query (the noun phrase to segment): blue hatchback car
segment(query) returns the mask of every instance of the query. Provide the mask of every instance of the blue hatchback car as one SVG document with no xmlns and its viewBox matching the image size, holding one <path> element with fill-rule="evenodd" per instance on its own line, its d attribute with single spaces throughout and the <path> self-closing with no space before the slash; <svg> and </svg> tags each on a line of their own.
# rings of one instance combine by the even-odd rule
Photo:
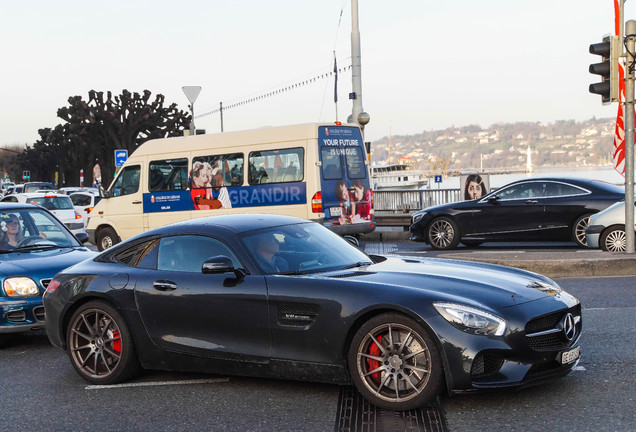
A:
<svg viewBox="0 0 636 432">
<path fill-rule="evenodd" d="M 42 295 L 48 284 L 58 272 L 77 263 L 96 255 L 81 244 L 89 238 L 85 233 L 78 234 L 78 239 L 46 209 L 28 204 L 0 203 L 0 334 L 24 332 L 44 327 L 45 312 L 42 302 Z"/>
</svg>

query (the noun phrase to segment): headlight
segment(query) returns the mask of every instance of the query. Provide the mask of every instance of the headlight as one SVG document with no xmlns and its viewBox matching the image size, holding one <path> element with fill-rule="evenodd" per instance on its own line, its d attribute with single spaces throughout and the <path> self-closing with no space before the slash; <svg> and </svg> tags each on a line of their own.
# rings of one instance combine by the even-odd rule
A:
<svg viewBox="0 0 636 432">
<path fill-rule="evenodd" d="M 7 296 L 12 297 L 24 297 L 35 296 L 39 295 L 39 290 L 37 285 L 31 278 L 25 277 L 11 277 L 4 280 L 3 287 L 5 292 Z"/>
<path fill-rule="evenodd" d="M 484 311 L 471 307 L 459 304 L 438 302 L 432 304 L 436 309 L 447 321 L 460 330 L 473 334 L 501 336 L 505 333 L 506 327 L 506 321 L 499 317 Z"/>
<path fill-rule="evenodd" d="M 418 221 L 424 216 L 426 215 L 426 212 L 421 212 L 423 213 L 418 213 L 413 215 L 412 219 L 412 223 L 416 223 Z"/>
</svg>

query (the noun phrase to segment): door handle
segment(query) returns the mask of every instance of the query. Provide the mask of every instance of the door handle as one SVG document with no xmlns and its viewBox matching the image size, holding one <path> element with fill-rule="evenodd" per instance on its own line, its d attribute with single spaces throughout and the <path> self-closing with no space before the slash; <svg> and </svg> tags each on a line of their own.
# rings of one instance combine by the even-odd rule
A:
<svg viewBox="0 0 636 432">
<path fill-rule="evenodd" d="M 177 284 L 171 281 L 163 280 L 158 280 L 153 283 L 153 287 L 158 290 L 163 291 L 169 291 L 177 289 Z"/>
<path fill-rule="evenodd" d="M 143 202 L 141 201 L 133 201 L 132 204 L 140 204 Z"/>
<path fill-rule="evenodd" d="M 527 199 L 526 204 L 538 204 L 538 201 L 536 200 L 528 200 Z"/>
</svg>

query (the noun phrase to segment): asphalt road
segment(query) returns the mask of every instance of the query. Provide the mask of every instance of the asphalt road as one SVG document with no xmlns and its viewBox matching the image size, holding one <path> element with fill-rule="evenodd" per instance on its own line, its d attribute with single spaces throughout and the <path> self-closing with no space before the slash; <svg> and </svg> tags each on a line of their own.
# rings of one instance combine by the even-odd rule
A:
<svg viewBox="0 0 636 432">
<path fill-rule="evenodd" d="M 66 355 L 50 345 L 44 331 L 0 338 L 0 429 L 30 431 L 92 431 L 96 430 L 189 431 L 334 431 L 340 387 L 331 385 L 210 375 L 150 372 L 123 386 L 91 387 L 75 373 Z M 449 431 L 636 431 L 636 325 L 636 277 L 612 278 L 570 278 L 557 280 L 563 287 L 581 299 L 584 312 L 584 335 L 582 341 L 582 358 L 576 370 L 566 377 L 551 383 L 521 390 L 501 390 L 442 397 L 441 402 Z"/>
</svg>

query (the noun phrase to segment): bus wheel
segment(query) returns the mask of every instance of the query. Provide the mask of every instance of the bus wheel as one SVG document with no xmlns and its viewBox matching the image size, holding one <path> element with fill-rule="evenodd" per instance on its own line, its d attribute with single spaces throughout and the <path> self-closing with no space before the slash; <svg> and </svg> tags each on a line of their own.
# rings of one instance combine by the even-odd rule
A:
<svg viewBox="0 0 636 432">
<path fill-rule="evenodd" d="M 97 241 L 97 246 L 99 251 L 103 251 L 107 249 L 120 242 L 119 238 L 113 229 L 109 227 L 105 227 L 98 232 Z"/>
</svg>

